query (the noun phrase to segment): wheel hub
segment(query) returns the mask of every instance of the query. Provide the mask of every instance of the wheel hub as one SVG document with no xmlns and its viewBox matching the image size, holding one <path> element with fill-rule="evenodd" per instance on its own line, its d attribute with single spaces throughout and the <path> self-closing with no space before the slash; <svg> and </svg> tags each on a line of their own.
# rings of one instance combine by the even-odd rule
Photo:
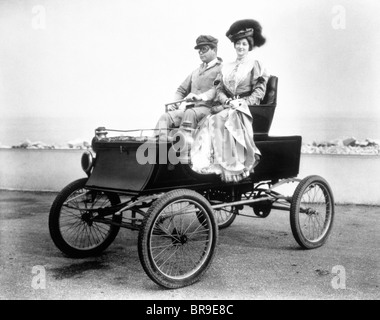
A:
<svg viewBox="0 0 380 320">
<path fill-rule="evenodd" d="M 90 212 L 86 211 L 82 214 L 81 219 L 82 217 L 82 221 L 86 222 L 89 226 L 92 226 L 93 223 L 92 218 L 92 214 Z"/>
<path fill-rule="evenodd" d="M 181 244 L 185 244 L 188 240 L 188 237 L 185 235 L 181 235 L 180 238 L 180 242 Z"/>
<path fill-rule="evenodd" d="M 175 228 L 174 227 L 172 234 L 172 241 L 173 245 L 183 245 L 188 242 L 188 236 L 185 234 L 179 234 Z"/>
<path fill-rule="evenodd" d="M 305 213 L 310 216 L 314 216 L 318 214 L 317 210 L 316 210 L 312 208 L 307 208 Z"/>
</svg>

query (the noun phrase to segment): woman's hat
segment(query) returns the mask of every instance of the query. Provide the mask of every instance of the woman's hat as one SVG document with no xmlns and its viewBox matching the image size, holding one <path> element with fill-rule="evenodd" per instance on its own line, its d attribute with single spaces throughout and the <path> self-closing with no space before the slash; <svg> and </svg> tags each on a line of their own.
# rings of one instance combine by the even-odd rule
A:
<svg viewBox="0 0 380 320">
<path fill-rule="evenodd" d="M 196 47 L 195 45 L 194 49 L 199 49 L 201 46 L 208 45 L 212 47 L 217 47 L 218 41 L 217 39 L 209 35 L 200 35 L 196 40 Z"/>
<path fill-rule="evenodd" d="M 255 20 L 251 19 L 245 19 L 243 20 L 239 20 L 233 23 L 230 27 L 226 34 L 226 35 L 234 44 L 238 40 L 245 38 L 252 37 L 254 41 L 254 46 L 261 47 L 267 40 L 261 35 L 262 29 L 260 23 Z"/>
</svg>

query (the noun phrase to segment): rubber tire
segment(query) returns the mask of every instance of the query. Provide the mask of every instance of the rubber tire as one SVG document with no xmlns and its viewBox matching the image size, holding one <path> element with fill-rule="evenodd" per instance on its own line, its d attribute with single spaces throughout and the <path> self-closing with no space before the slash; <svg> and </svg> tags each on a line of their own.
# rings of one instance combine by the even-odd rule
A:
<svg viewBox="0 0 380 320">
<path fill-rule="evenodd" d="M 88 178 L 83 178 L 74 181 L 61 190 L 55 199 L 51 207 L 49 217 L 49 229 L 50 235 L 55 245 L 66 255 L 72 258 L 81 258 L 98 255 L 106 249 L 115 239 L 121 227 L 112 225 L 110 227 L 110 232 L 105 240 L 96 247 L 86 250 L 84 249 L 80 250 L 73 247 L 68 243 L 64 239 L 59 228 L 60 224 L 60 216 L 62 206 L 71 194 L 78 190 L 85 188 Z M 105 193 L 113 206 L 121 202 L 118 195 L 114 193 Z M 116 222 L 120 222 L 123 216 L 119 216 L 113 216 L 113 220 Z"/>
<path fill-rule="evenodd" d="M 299 183 L 294 192 L 290 208 L 290 223 L 292 232 L 295 239 L 300 246 L 305 249 L 312 249 L 320 247 L 326 242 L 331 232 L 334 220 L 335 211 L 335 207 L 333 195 L 332 191 L 329 185 L 326 180 L 321 177 L 316 175 L 312 175 L 305 178 Z M 319 241 L 313 242 L 309 241 L 303 234 L 300 227 L 299 215 L 300 207 L 300 203 L 303 195 L 306 190 L 310 185 L 316 183 L 322 187 L 325 191 L 328 199 L 331 203 L 330 222 L 327 230 L 324 235 Z"/>
<path fill-rule="evenodd" d="M 236 218 L 236 214 L 237 213 L 233 214 L 226 220 L 220 223 L 216 220 L 219 230 L 224 229 L 228 227 L 233 223 Z M 235 207 L 234 210 L 235 212 L 238 211 Z M 219 210 L 214 210 L 215 214 L 218 214 L 215 212 Z"/>
<path fill-rule="evenodd" d="M 207 200 L 201 195 L 193 190 L 183 189 L 179 189 L 168 192 L 154 202 L 152 206 L 149 209 L 140 229 L 138 239 L 138 250 L 139 258 L 144 270 L 151 280 L 152 280 L 157 284 L 168 289 L 175 289 L 191 285 L 198 281 L 209 268 L 215 255 L 218 236 L 218 228 L 213 214 L 213 210 Z M 149 247 L 150 235 L 151 231 L 155 224 L 156 219 L 162 211 L 171 203 L 183 199 L 187 199 L 195 201 L 204 208 L 211 222 L 212 235 L 211 240 L 212 241 L 209 254 L 201 268 L 194 274 L 184 279 L 178 280 L 167 277 L 157 269 L 152 260 Z"/>
</svg>

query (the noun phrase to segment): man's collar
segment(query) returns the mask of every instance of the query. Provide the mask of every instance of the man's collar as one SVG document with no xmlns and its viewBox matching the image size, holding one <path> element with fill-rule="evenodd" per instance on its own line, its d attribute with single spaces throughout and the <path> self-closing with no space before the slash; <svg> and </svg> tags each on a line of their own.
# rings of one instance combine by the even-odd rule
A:
<svg viewBox="0 0 380 320">
<path fill-rule="evenodd" d="M 215 64 L 219 63 L 219 59 L 217 58 L 214 59 L 208 63 L 206 63 L 208 64 L 204 63 L 200 66 L 206 67 L 204 68 L 207 69 L 214 66 Z"/>
</svg>

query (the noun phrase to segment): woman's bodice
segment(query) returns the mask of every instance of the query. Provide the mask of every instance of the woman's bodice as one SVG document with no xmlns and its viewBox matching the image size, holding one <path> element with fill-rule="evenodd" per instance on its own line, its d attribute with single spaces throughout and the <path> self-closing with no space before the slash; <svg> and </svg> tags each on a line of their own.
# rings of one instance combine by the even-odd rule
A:
<svg viewBox="0 0 380 320">
<path fill-rule="evenodd" d="M 223 65 L 221 72 L 221 81 L 217 88 L 217 98 L 222 104 L 227 98 L 231 98 L 236 96 L 245 97 L 248 105 L 259 104 L 262 98 L 265 96 L 266 84 L 269 77 L 265 69 L 260 62 L 249 56 L 241 61 L 236 60 L 234 62 Z"/>
</svg>

